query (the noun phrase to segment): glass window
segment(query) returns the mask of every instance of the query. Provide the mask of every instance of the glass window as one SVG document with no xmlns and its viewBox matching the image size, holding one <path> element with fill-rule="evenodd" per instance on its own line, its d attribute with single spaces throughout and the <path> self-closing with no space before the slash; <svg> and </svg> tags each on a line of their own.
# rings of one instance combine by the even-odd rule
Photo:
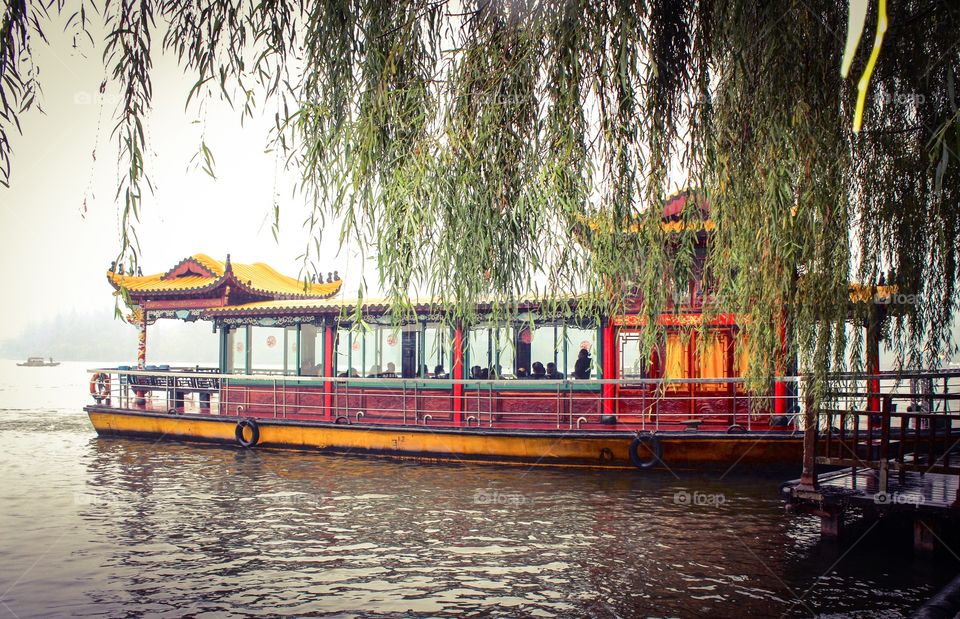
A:
<svg viewBox="0 0 960 619">
<path fill-rule="evenodd" d="M 424 333 L 423 366 L 420 373 L 421 377 L 433 376 L 438 366 L 442 368 L 442 373 L 447 374 L 452 366 L 452 349 L 450 331 L 446 326 L 435 324 L 426 326 Z"/>
<path fill-rule="evenodd" d="M 481 376 L 485 374 L 490 378 L 496 378 L 500 376 L 512 377 L 515 371 L 514 365 L 516 344 L 513 340 L 515 330 L 511 327 L 488 324 L 471 328 L 467 336 L 468 361 L 469 367 L 465 368 L 466 375 L 469 379 L 474 368 L 479 368 Z M 526 350 L 529 351 L 529 341 L 526 345 Z"/>
<path fill-rule="evenodd" d="M 415 324 L 398 329 L 392 326 L 375 325 L 365 332 L 352 334 L 353 341 L 351 346 L 352 356 L 351 363 L 353 368 L 361 368 L 359 374 L 365 377 L 413 377 L 416 373 L 416 367 L 418 356 L 418 341 L 419 335 Z"/>
<path fill-rule="evenodd" d="M 359 333 L 355 332 L 353 336 L 355 341 L 359 341 L 361 345 L 361 358 L 359 366 L 361 376 L 366 377 L 372 377 L 380 374 L 381 370 L 381 366 L 378 353 L 378 332 L 374 327 Z M 356 367 L 357 361 L 355 357 L 353 362 Z"/>
<path fill-rule="evenodd" d="M 309 376 L 323 376 L 324 351 L 323 340 L 324 331 L 323 327 L 318 327 L 314 325 L 305 324 L 300 326 L 300 375 Z"/>
<path fill-rule="evenodd" d="M 420 344 L 421 334 L 419 322 L 416 324 L 404 326 L 398 335 L 400 339 L 399 344 L 401 355 L 401 360 L 398 367 L 401 377 L 406 378 L 413 378 L 417 376 L 420 365 Z"/>
<path fill-rule="evenodd" d="M 280 373 L 284 372 L 285 329 L 268 327 L 251 327 L 250 339 L 251 373 Z"/>
<path fill-rule="evenodd" d="M 700 378 L 727 378 L 727 365 L 726 361 L 727 343 L 727 337 L 722 333 L 707 333 L 702 346 L 698 347 L 698 369 Z M 702 390 L 722 390 L 727 386 L 722 383 L 708 383 L 698 385 Z"/>
<path fill-rule="evenodd" d="M 556 363 L 557 355 L 556 334 L 557 330 L 554 325 L 540 325 L 531 331 L 531 339 L 530 356 L 531 364 L 537 362 L 541 363 L 545 368 L 550 363 Z"/>
<path fill-rule="evenodd" d="M 375 332 L 377 336 L 377 345 L 379 349 L 378 362 L 381 368 L 380 373 L 389 377 L 399 377 L 401 373 L 402 361 L 402 331 L 393 327 L 378 327 Z"/>
<path fill-rule="evenodd" d="M 682 333 L 675 331 L 667 333 L 666 338 L 665 355 L 663 375 L 663 379 L 677 379 L 689 377 L 689 357 L 688 353 L 689 341 Z M 667 390 L 677 390 L 686 389 L 687 385 L 680 383 L 674 383 L 667 386 Z"/>
<path fill-rule="evenodd" d="M 597 328 L 584 328 L 576 326 L 568 326 L 565 330 L 566 353 L 565 357 L 566 375 L 571 378 L 577 378 L 576 366 L 581 350 L 586 350 L 590 369 L 589 379 L 597 379 L 601 377 L 600 361 L 597 354 Z"/>
<path fill-rule="evenodd" d="M 284 353 L 284 373 L 290 375 L 296 375 L 299 371 L 298 343 L 299 327 L 287 327 L 284 331 L 285 352 Z"/>
<path fill-rule="evenodd" d="M 734 355 L 734 370 L 737 376 L 742 377 L 746 376 L 749 370 L 749 363 L 750 357 L 747 337 L 741 331 L 738 337 L 733 337 Z"/>
<path fill-rule="evenodd" d="M 619 365 L 620 373 L 620 378 L 646 378 L 647 366 L 646 358 L 641 353 L 641 341 L 639 333 L 632 331 L 621 331 L 619 334 L 619 341 L 620 361 Z"/>
<path fill-rule="evenodd" d="M 491 367 L 491 329 L 487 326 L 474 327 L 470 329 L 468 337 L 468 362 L 470 366 L 467 370 L 467 377 L 471 377 L 475 367 L 482 369 Z"/>
<path fill-rule="evenodd" d="M 231 327 L 227 336 L 227 361 L 225 365 L 227 373 L 236 374 L 243 374 L 247 373 L 248 333 L 248 327 Z"/>
<path fill-rule="evenodd" d="M 499 378 L 508 378 L 513 376 L 515 372 L 514 361 L 515 363 L 515 354 L 514 335 L 513 328 L 508 326 L 500 326 L 495 329 L 494 342 L 495 372 L 493 372 Z"/>
<path fill-rule="evenodd" d="M 337 332 L 335 363 L 336 372 L 338 376 L 358 376 L 359 374 L 356 368 L 360 362 L 361 352 L 361 344 L 360 340 L 356 339 L 358 335 L 353 333 L 347 328 L 341 328 Z"/>
</svg>

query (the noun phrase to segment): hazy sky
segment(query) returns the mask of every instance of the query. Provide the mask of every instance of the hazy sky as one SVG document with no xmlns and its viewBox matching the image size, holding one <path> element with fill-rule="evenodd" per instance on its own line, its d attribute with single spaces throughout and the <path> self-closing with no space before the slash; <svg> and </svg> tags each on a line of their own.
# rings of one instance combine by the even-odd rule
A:
<svg viewBox="0 0 960 619">
<path fill-rule="evenodd" d="M 115 141 L 110 137 L 117 98 L 115 90 L 100 96 L 99 86 L 105 75 L 100 41 L 96 49 L 87 49 L 85 59 L 72 49 L 59 23 L 46 28 L 51 45 L 38 44 L 34 52 L 41 71 L 45 115 L 33 111 L 21 117 L 23 136 L 13 136 L 12 188 L 0 188 L 0 273 L 6 290 L 0 312 L 0 340 L 15 335 L 28 325 L 69 310 L 112 312 L 113 299 L 104 274 L 118 250 L 119 214 L 115 197 L 119 168 Z M 304 249 L 307 237 L 301 226 L 306 215 L 301 198 L 291 197 L 291 177 L 284 177 L 277 156 L 263 152 L 274 109 L 265 110 L 263 116 L 240 126 L 239 114 L 220 101 L 211 101 L 202 124 L 195 109 L 184 112 L 185 96 L 193 80 L 184 77 L 173 59 L 157 56 L 153 74 L 154 108 L 146 127 L 150 149 L 146 164 L 156 193 L 144 197 L 142 221 L 138 226 L 144 273 L 164 271 L 185 256 L 202 252 L 222 260 L 229 251 L 236 262 L 263 261 L 290 275 L 298 276 L 300 265 L 296 258 Z M 344 294 L 355 294 L 359 262 L 337 257 L 337 230 L 330 230 L 323 244 L 328 270 L 338 269 L 345 280 Z M 216 181 L 188 164 L 198 149 L 202 130 L 216 158 Z M 276 187 L 281 205 L 280 245 L 271 236 L 272 196 Z M 85 193 L 88 197 L 86 214 L 82 207 Z"/>
</svg>

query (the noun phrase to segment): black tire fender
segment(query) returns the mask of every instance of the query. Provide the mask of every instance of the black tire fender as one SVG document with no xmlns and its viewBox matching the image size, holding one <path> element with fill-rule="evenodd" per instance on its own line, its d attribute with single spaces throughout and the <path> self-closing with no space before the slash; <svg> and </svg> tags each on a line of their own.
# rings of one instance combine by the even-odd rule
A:
<svg viewBox="0 0 960 619">
<path fill-rule="evenodd" d="M 252 419 L 243 419 L 237 423 L 235 430 L 235 437 L 239 445 L 246 448 L 252 447 L 258 444 L 260 436 L 259 425 Z M 251 439 L 246 440 L 244 430 L 249 428 L 251 433 Z"/>
<path fill-rule="evenodd" d="M 657 436 L 653 434 L 638 434 L 631 443 L 629 450 L 629 455 L 631 463 L 638 468 L 643 469 L 648 469 L 662 462 L 662 446 Z M 643 460 L 637 452 L 638 448 L 643 444 L 649 450 L 651 455 L 648 459 Z"/>
</svg>

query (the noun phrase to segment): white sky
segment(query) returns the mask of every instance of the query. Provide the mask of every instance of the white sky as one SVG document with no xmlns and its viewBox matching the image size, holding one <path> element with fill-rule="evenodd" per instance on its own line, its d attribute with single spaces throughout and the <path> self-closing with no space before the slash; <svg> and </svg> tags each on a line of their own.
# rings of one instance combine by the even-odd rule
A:
<svg viewBox="0 0 960 619">
<path fill-rule="evenodd" d="M 106 283 L 105 272 L 119 248 L 119 218 L 115 194 L 118 176 L 116 141 L 110 137 L 117 94 L 99 95 L 99 86 L 105 75 L 100 44 L 84 58 L 72 50 L 59 24 L 49 24 L 46 30 L 52 46 L 38 44 L 34 53 L 41 70 L 43 115 L 34 110 L 21 117 L 23 136 L 13 136 L 12 188 L 0 188 L 0 273 L 6 293 L 0 308 L 0 340 L 14 336 L 31 324 L 74 310 L 81 312 L 113 312 L 112 288 Z M 201 252 L 222 260 L 228 252 L 236 263 L 262 261 L 293 277 L 299 275 L 301 254 L 308 239 L 301 225 L 307 214 L 301 198 L 291 196 L 292 177 L 274 176 L 280 164 L 274 154 L 264 153 L 273 110 L 241 127 L 238 113 L 219 101 L 211 100 L 206 116 L 206 141 L 216 157 L 216 181 L 188 164 L 200 145 L 201 128 L 195 108 L 184 112 L 185 97 L 192 83 L 177 67 L 173 58 L 154 58 L 154 108 L 146 128 L 151 152 L 146 164 L 156 193 L 144 197 L 141 223 L 137 226 L 142 252 L 141 265 L 144 273 L 163 272 L 184 257 Z M 355 295 L 359 264 L 338 256 L 338 230 L 328 229 L 321 247 L 326 257 L 321 269 L 325 272 L 338 269 L 345 281 L 344 294 Z M 280 203 L 280 244 L 275 242 L 271 233 L 273 194 L 276 186 Z M 81 210 L 87 187 L 91 188 L 86 217 Z"/>
</svg>

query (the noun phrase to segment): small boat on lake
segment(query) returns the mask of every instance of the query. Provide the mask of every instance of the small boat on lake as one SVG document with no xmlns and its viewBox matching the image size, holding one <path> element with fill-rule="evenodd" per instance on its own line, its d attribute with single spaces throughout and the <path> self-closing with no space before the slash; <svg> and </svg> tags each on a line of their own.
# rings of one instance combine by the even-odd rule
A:
<svg viewBox="0 0 960 619">
<path fill-rule="evenodd" d="M 51 356 L 47 362 L 44 357 L 35 356 L 27 358 L 26 362 L 21 363 L 17 363 L 18 366 L 23 367 L 55 367 L 60 365 L 60 363 L 54 361 Z"/>
</svg>

